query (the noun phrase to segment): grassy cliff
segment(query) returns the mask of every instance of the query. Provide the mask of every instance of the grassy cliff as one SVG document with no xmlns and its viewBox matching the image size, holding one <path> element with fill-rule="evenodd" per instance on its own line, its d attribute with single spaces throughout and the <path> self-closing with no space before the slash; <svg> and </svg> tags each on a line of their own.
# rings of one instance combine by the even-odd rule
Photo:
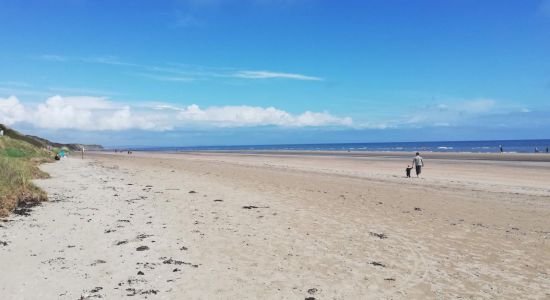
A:
<svg viewBox="0 0 550 300">
<path fill-rule="evenodd" d="M 39 148 L 65 148 L 71 151 L 80 151 L 81 148 L 85 148 L 87 150 L 103 150 L 103 147 L 100 145 L 76 144 L 70 144 L 56 143 L 40 137 L 29 135 L 25 135 L 6 126 L 0 123 L 0 130 L 4 130 L 4 135 L 21 141 L 24 141 Z"/>
<path fill-rule="evenodd" d="M 47 195 L 36 186 L 32 184 L 31 180 L 35 178 L 44 178 L 49 176 L 38 168 L 39 163 L 53 161 L 53 152 L 47 150 L 39 144 L 15 131 L 10 130 L 8 135 L 0 137 L 0 216 L 6 216 L 19 205 L 24 204 L 35 203 L 47 200 Z"/>
</svg>

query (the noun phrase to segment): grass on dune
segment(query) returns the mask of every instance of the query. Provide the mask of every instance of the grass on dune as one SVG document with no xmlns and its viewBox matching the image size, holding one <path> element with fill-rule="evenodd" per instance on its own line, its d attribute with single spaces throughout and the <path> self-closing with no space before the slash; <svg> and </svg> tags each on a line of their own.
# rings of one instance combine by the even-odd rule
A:
<svg viewBox="0 0 550 300">
<path fill-rule="evenodd" d="M 47 200 L 47 195 L 41 190 L 33 184 L 31 180 L 35 178 L 44 178 L 49 176 L 38 168 L 39 163 L 52 161 L 53 152 L 40 148 L 25 141 L 4 136 L 0 138 L 0 216 L 7 216 L 20 202 L 38 202 Z"/>
</svg>

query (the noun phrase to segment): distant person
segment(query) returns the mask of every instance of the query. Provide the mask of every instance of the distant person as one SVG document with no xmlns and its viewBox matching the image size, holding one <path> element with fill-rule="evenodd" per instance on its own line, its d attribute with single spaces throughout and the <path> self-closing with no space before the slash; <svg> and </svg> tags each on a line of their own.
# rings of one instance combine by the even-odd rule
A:
<svg viewBox="0 0 550 300">
<path fill-rule="evenodd" d="M 423 165 L 424 167 L 423 159 L 420 155 L 420 153 L 418 152 L 416 152 L 416 155 L 413 161 L 412 165 L 415 166 L 415 170 L 418 178 L 421 173 Z"/>
<path fill-rule="evenodd" d="M 0 130 L 0 137 L 4 135 L 4 131 L 2 130 Z"/>
<path fill-rule="evenodd" d="M 549 147 L 546 147 L 545 151 L 546 149 L 546 153 L 549 153 Z"/>
<path fill-rule="evenodd" d="M 501 145 L 499 145 L 500 153 L 503 153 L 503 146 Z"/>
<path fill-rule="evenodd" d="M 410 176 L 412 168 L 412 167 L 408 165 L 406 169 L 406 177 L 410 178 L 412 176 Z"/>
<path fill-rule="evenodd" d="M 535 147 L 534 151 L 535 153 L 539 153 L 540 152 L 538 148 L 539 147 Z"/>
</svg>

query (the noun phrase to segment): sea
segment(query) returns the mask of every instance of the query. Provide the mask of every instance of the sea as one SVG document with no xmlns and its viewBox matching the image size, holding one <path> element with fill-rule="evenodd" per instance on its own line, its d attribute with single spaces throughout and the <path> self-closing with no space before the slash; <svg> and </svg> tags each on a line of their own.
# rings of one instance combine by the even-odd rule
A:
<svg viewBox="0 0 550 300">
<path fill-rule="evenodd" d="M 336 143 L 314 144 L 289 144 L 267 145 L 240 145 L 206 146 L 170 147 L 131 147 L 132 150 L 153 151 L 183 152 L 188 151 L 255 151 L 262 150 L 267 151 L 286 150 L 309 151 L 376 151 L 399 152 L 413 152 L 417 151 L 428 152 L 464 152 L 483 153 L 500 152 L 502 147 L 503 152 L 520 153 L 546 153 L 550 145 L 550 139 L 543 139 L 539 140 L 504 140 L 482 141 L 440 141 L 418 142 L 398 142 L 376 143 Z"/>
</svg>

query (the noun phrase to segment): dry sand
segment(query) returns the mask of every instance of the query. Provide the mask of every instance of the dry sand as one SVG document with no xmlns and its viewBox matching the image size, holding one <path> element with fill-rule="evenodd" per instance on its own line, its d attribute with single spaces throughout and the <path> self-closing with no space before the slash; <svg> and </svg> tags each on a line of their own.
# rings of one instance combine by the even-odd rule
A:
<svg viewBox="0 0 550 300">
<path fill-rule="evenodd" d="M 182 154 L 136 153 L 127 154 L 94 154 L 85 159 L 72 158 L 42 166 L 53 178 L 36 182 L 49 193 L 51 201 L 33 209 L 30 216 L 14 216 L 0 223 L 0 299 L 150 298 L 158 299 L 345 299 L 550 299 L 550 163 L 540 159 L 490 160 L 482 156 L 465 157 L 460 155 L 428 158 L 422 179 L 404 178 L 404 169 L 411 158 L 399 156 L 325 156 L 309 155 L 196 153 Z"/>
</svg>

